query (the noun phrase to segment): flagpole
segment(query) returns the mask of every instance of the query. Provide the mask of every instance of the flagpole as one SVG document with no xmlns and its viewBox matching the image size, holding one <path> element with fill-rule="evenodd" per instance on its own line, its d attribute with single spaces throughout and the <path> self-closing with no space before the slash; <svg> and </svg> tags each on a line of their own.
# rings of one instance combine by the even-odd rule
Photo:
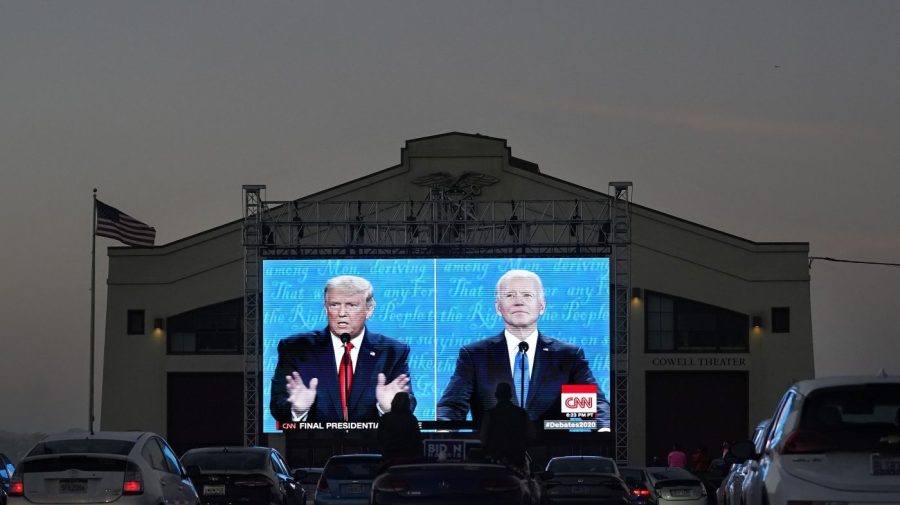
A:
<svg viewBox="0 0 900 505">
<path fill-rule="evenodd" d="M 93 188 L 93 195 L 92 223 L 91 282 L 90 324 L 89 377 L 89 414 L 88 425 L 90 434 L 94 434 L 94 362 L 95 332 L 95 280 L 96 236 L 97 196 L 97 189 Z"/>
</svg>

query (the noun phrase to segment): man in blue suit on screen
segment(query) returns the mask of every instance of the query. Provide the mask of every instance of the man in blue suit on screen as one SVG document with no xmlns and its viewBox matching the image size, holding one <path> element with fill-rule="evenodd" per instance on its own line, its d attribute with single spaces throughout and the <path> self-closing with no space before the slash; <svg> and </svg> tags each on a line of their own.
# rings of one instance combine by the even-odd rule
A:
<svg viewBox="0 0 900 505">
<path fill-rule="evenodd" d="M 411 393 L 408 362 L 409 346 L 393 338 L 367 331 L 365 323 L 374 312 L 375 303 L 372 285 L 368 280 L 355 276 L 345 275 L 329 279 L 324 290 L 324 303 L 328 324 L 325 329 L 292 336 L 281 341 L 278 346 L 278 362 L 272 381 L 270 408 L 273 416 L 280 423 L 287 422 L 376 421 L 380 415 L 389 411 L 394 395 L 401 391 Z M 413 396 L 411 401 L 413 410 L 416 402 Z"/>
<path fill-rule="evenodd" d="M 496 403 L 494 393 L 498 383 L 505 382 L 514 385 L 513 403 L 524 407 L 533 421 L 565 419 L 561 411 L 561 386 L 565 384 L 597 385 L 581 347 L 547 336 L 538 330 L 538 320 L 546 308 L 542 282 L 538 274 L 525 270 L 510 270 L 499 279 L 496 286 L 495 309 L 505 322 L 505 329 L 500 334 L 482 339 L 464 346 L 460 349 L 454 373 L 437 406 L 437 420 L 464 420 L 470 411 L 475 424 L 479 426 L 483 413 Z M 609 430 L 609 405 L 602 390 L 597 390 L 597 410 L 598 428 L 605 431 Z"/>
</svg>

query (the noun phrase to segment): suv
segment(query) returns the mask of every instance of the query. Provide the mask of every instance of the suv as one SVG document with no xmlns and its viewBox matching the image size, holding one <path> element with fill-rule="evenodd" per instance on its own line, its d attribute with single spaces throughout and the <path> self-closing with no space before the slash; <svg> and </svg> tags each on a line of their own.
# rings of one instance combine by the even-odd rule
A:
<svg viewBox="0 0 900 505">
<path fill-rule="evenodd" d="M 165 440 L 156 434 L 147 432 L 98 432 L 93 434 L 71 432 L 49 436 L 35 445 L 22 460 L 13 475 L 7 505 L 29 505 L 34 503 L 73 504 L 105 504 L 113 501 L 122 505 L 147 505 L 165 503 L 176 503 L 182 505 L 198 505 L 198 496 L 183 467 Z"/>
<path fill-rule="evenodd" d="M 752 459 L 758 462 L 758 471 L 748 474 L 743 486 L 759 489 L 759 493 L 746 494 L 747 504 L 830 503 L 841 502 L 900 503 L 900 383 L 900 377 L 889 377 L 883 374 L 876 377 L 836 377 L 802 381 L 789 388 L 780 400 L 759 452 L 749 440 L 731 447 L 731 456 L 739 460 Z"/>
</svg>

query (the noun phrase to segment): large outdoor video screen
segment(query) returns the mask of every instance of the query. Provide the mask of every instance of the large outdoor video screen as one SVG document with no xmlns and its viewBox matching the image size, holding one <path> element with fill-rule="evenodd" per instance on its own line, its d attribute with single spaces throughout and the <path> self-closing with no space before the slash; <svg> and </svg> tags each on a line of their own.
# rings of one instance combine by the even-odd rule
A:
<svg viewBox="0 0 900 505">
<path fill-rule="evenodd" d="M 457 421 L 459 425 L 475 426 L 485 411 L 495 404 L 498 382 L 511 386 L 499 394 L 526 408 L 533 420 L 545 429 L 604 430 L 609 428 L 610 368 L 610 283 L 608 258 L 457 258 L 264 260 L 263 265 L 262 320 L 263 340 L 263 432 L 300 429 L 373 429 L 397 391 L 410 390 L 415 415 L 422 421 Z"/>
</svg>

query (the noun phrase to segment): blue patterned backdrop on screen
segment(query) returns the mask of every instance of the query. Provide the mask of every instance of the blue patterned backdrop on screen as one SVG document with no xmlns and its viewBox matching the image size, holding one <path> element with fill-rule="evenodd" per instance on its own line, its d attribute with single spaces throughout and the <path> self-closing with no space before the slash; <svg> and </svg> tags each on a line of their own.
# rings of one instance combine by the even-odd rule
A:
<svg viewBox="0 0 900 505">
<path fill-rule="evenodd" d="M 466 343 L 503 331 L 503 324 L 494 307 L 494 292 L 497 279 L 510 268 L 532 270 L 542 278 L 547 305 L 545 313 L 539 321 L 539 328 L 545 334 L 582 346 L 601 388 L 609 399 L 609 353 L 610 349 L 609 302 L 609 263 L 607 258 L 471 258 L 467 259 L 359 259 L 321 260 L 266 260 L 263 264 L 263 386 L 264 432 L 275 432 L 275 423 L 268 410 L 272 375 L 276 366 L 278 341 L 291 335 L 325 328 L 327 324 L 323 304 L 323 288 L 328 279 L 338 275 L 357 275 L 367 278 L 373 285 L 376 308 L 366 326 L 371 330 L 400 340 L 411 346 L 409 363 L 414 392 L 418 401 L 415 413 L 420 420 L 434 420 L 436 403 L 452 374 L 459 348 Z"/>
<path fill-rule="evenodd" d="M 282 339 L 298 333 L 324 329 L 327 324 L 323 303 L 324 285 L 331 278 L 338 275 L 356 275 L 368 279 L 373 285 L 375 304 L 374 314 L 367 322 L 368 330 L 400 340 L 410 345 L 410 373 L 413 383 L 413 390 L 418 402 L 415 413 L 420 420 L 433 420 L 435 415 L 434 369 L 435 365 L 434 328 L 434 259 L 334 259 L 330 260 L 267 260 L 263 262 L 263 295 L 262 306 L 263 328 L 263 391 L 264 433 L 276 432 L 275 422 L 270 413 L 271 381 L 278 360 L 277 345 Z"/>
<path fill-rule="evenodd" d="M 608 399 L 610 398 L 610 349 L 609 262 L 607 258 L 470 258 L 466 259 L 439 259 L 437 263 L 437 293 L 439 309 L 437 327 L 437 369 L 436 378 L 438 397 L 447 385 L 453 372 L 459 347 L 475 340 L 499 334 L 503 329 L 504 325 L 494 306 L 496 281 L 508 270 L 521 269 L 533 271 L 540 276 L 545 290 L 546 308 L 538 323 L 539 330 L 547 335 L 582 347 L 598 384 Z"/>
</svg>

